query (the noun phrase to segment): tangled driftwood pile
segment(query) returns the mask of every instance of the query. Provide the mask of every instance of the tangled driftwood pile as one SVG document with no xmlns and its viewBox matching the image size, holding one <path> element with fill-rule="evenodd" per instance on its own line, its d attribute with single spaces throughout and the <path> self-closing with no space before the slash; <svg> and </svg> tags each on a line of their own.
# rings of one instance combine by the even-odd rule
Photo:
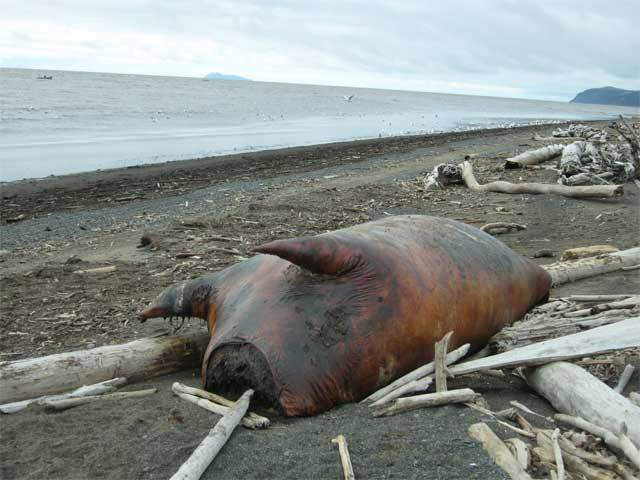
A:
<svg viewBox="0 0 640 480">
<path fill-rule="evenodd" d="M 459 165 L 451 164 L 438 164 L 422 181 L 425 189 L 442 188 L 450 184 L 463 183 L 469 188 L 476 191 L 488 191 L 504 193 L 527 193 L 531 194 L 556 193 L 564 196 L 578 198 L 619 196 L 624 192 L 621 184 L 640 177 L 640 142 L 637 129 L 621 118 L 620 122 L 613 123 L 610 127 L 619 133 L 618 142 L 609 141 L 609 135 L 604 130 L 582 125 L 571 125 L 565 130 L 559 129 L 553 132 L 553 137 L 533 137 L 539 141 L 552 141 L 560 138 L 581 139 L 568 145 L 554 144 L 521 153 L 506 160 L 504 168 L 542 168 L 555 171 L 559 174 L 558 185 L 527 183 L 492 182 L 484 185 L 479 184 L 474 177 L 471 163 L 467 161 Z M 556 167 L 542 166 L 539 164 L 557 158 Z"/>
<path fill-rule="evenodd" d="M 566 128 L 558 128 L 552 132 L 552 137 L 565 138 L 577 138 L 587 140 L 594 142 L 606 142 L 608 139 L 608 134 L 603 130 L 586 125 L 580 124 L 571 124 Z"/>
</svg>

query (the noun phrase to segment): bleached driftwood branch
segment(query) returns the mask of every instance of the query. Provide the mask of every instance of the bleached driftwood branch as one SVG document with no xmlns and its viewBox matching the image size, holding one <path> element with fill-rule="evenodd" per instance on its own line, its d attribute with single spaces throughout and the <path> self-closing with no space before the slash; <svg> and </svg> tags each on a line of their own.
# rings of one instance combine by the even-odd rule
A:
<svg viewBox="0 0 640 480">
<path fill-rule="evenodd" d="M 635 446 L 631 444 L 609 430 L 594 424 L 582 418 L 565 414 L 557 414 L 553 416 L 557 422 L 563 423 L 584 431 L 600 438 L 610 447 L 615 450 L 624 453 L 626 457 L 632 461 L 636 467 L 640 469 L 640 454 Z"/>
<path fill-rule="evenodd" d="M 531 461 L 530 446 L 518 438 L 514 437 L 506 440 L 504 442 L 518 462 L 521 468 L 526 471 L 530 467 Z"/>
<path fill-rule="evenodd" d="M 50 398 L 41 402 L 47 410 L 59 411 L 68 409 L 85 404 L 98 401 L 108 401 L 142 397 L 150 395 L 157 392 L 156 388 L 135 391 L 110 393 L 99 395 L 60 399 Z"/>
<path fill-rule="evenodd" d="M 479 395 L 469 388 L 460 389 L 420 395 L 396 399 L 392 404 L 380 410 L 376 411 L 373 415 L 377 417 L 382 416 L 388 416 L 413 410 L 424 407 L 429 407 L 455 403 L 462 403 L 471 402 L 476 399 Z"/>
<path fill-rule="evenodd" d="M 43 405 L 45 401 L 52 400 L 61 400 L 67 398 L 76 398 L 86 396 L 95 396 L 113 392 L 119 387 L 127 383 L 126 377 L 118 377 L 113 379 L 100 382 L 95 384 L 82 386 L 70 392 L 58 395 L 46 396 L 9 403 L 0 405 L 0 412 L 7 414 L 15 413 L 24 409 L 33 404 Z"/>
<path fill-rule="evenodd" d="M 370 407 L 377 407 L 409 393 L 424 391 L 426 391 L 433 381 L 432 377 L 428 376 L 421 379 L 414 380 L 390 392 L 370 405 Z"/>
<path fill-rule="evenodd" d="M 607 134 L 604 130 L 584 124 L 571 124 L 566 128 L 559 127 L 552 132 L 552 138 L 558 140 L 563 138 L 588 140 L 592 142 L 605 142 L 607 139 Z"/>
<path fill-rule="evenodd" d="M 569 187 L 564 185 L 531 183 L 523 183 L 515 184 L 503 181 L 497 181 L 489 183 L 483 185 L 479 184 L 474 175 L 472 166 L 470 162 L 466 161 L 461 164 L 462 176 L 465 184 L 469 189 L 479 192 L 492 192 L 512 194 L 546 194 L 551 193 L 573 198 L 586 198 L 613 197 L 622 195 L 624 190 L 622 185 L 583 186 Z"/>
<path fill-rule="evenodd" d="M 178 382 L 174 382 L 172 386 L 172 391 L 181 398 L 200 407 L 219 415 L 226 415 L 234 403 L 222 397 L 203 390 L 187 386 Z M 270 424 L 269 419 L 251 412 L 249 412 L 242 420 L 242 425 L 247 428 L 254 429 L 258 429 L 267 428 Z M 224 401 L 224 406 L 220 403 Z"/>
<path fill-rule="evenodd" d="M 531 480 L 531 477 L 527 473 L 520 463 L 511 453 L 509 449 L 485 423 L 477 423 L 470 426 L 468 431 L 471 437 L 482 443 L 484 449 L 498 466 L 504 470 L 513 480 Z"/>
<path fill-rule="evenodd" d="M 522 168 L 527 165 L 535 165 L 552 159 L 562 154 L 564 145 L 551 145 L 533 150 L 529 150 L 513 157 L 506 159 L 505 164 L 505 168 Z"/>
<path fill-rule="evenodd" d="M 461 375 L 487 369 L 533 365 L 542 365 L 550 362 L 594 355 L 600 353 L 627 348 L 640 346 L 640 317 L 636 316 L 616 323 L 595 328 L 578 333 L 533 344 L 488 357 L 455 365 L 449 368 L 450 372 L 454 375 Z"/>
<path fill-rule="evenodd" d="M 489 340 L 489 344 L 494 351 L 501 352 L 557 337 L 563 336 L 621 321 L 640 314 L 640 298 L 633 296 L 609 296 L 587 296 L 574 296 L 580 301 L 591 300 L 615 298 L 614 302 L 593 305 L 593 303 L 581 304 L 577 301 L 572 301 L 570 297 L 554 300 L 536 307 L 527 313 L 524 318 L 504 328 Z"/>
<path fill-rule="evenodd" d="M 592 257 L 569 262 L 559 262 L 543 266 L 552 277 L 552 286 L 555 287 L 567 283 L 574 282 L 581 279 L 621 270 L 624 267 L 633 266 L 640 263 L 640 247 L 633 248 L 597 257 Z"/>
<path fill-rule="evenodd" d="M 415 380 L 421 379 L 433 373 L 435 368 L 435 364 L 433 361 L 414 370 L 399 378 L 390 384 L 382 388 L 365 398 L 362 402 L 371 401 L 371 402 L 376 401 L 393 391 Z M 447 356 L 447 365 L 455 362 L 466 355 L 470 347 L 470 344 L 465 344 L 449 353 Z"/>
<path fill-rule="evenodd" d="M 449 342 L 454 332 L 450 331 L 439 341 L 435 343 L 434 354 L 435 372 L 436 392 L 443 392 L 447 391 L 447 376 L 448 374 L 446 362 L 446 358 L 448 351 Z"/>
<path fill-rule="evenodd" d="M 198 480 L 202 475 L 228 440 L 235 429 L 248 410 L 250 399 L 253 394 L 253 390 L 247 390 L 220 420 L 199 445 L 187 460 L 171 478 L 171 480 Z"/>
<path fill-rule="evenodd" d="M 123 344 L 107 346 L 40 357 L 0 363 L 0 403 L 16 401 L 65 392 L 83 385 L 96 383 L 118 376 L 127 377 L 130 381 L 162 375 L 191 367 L 198 367 L 209 339 L 207 332 L 189 335 L 142 339 Z"/>
<path fill-rule="evenodd" d="M 355 480 L 355 477 L 351 461 L 347 443 L 344 435 L 341 434 L 336 437 L 332 439 L 332 443 L 337 444 L 339 449 L 339 453 L 344 477 L 345 480 Z"/>
<path fill-rule="evenodd" d="M 618 435 L 624 433 L 622 425 L 626 423 L 629 438 L 636 444 L 640 446 L 640 408 L 577 365 L 566 362 L 555 362 L 525 371 L 525 376 L 529 385 L 552 404 L 556 410 L 562 413 L 583 418 Z M 636 322 L 636 329 L 640 332 L 640 323 Z"/>
</svg>

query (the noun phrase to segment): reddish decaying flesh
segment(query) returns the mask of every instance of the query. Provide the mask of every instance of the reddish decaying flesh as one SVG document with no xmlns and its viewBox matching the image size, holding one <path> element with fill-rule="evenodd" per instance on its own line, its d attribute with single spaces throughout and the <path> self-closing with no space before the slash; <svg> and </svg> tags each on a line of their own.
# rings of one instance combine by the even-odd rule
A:
<svg viewBox="0 0 640 480">
<path fill-rule="evenodd" d="M 194 285 L 183 288 L 184 302 L 193 304 L 192 310 L 208 320 L 211 341 L 203 362 L 203 377 L 207 375 L 208 361 L 214 351 L 226 345 L 248 344 L 262 354 L 273 378 L 273 396 L 285 414 L 291 416 L 316 414 L 341 403 L 359 400 L 401 375 L 433 359 L 433 345 L 448 331 L 454 331 L 451 348 L 467 343 L 478 349 L 503 326 L 521 318 L 530 308 L 548 295 L 551 281 L 548 274 L 534 263 L 512 251 L 497 239 L 475 228 L 453 220 L 424 216 L 396 216 L 312 237 L 276 241 L 254 249 L 263 253 L 215 274 L 193 281 Z"/>
</svg>

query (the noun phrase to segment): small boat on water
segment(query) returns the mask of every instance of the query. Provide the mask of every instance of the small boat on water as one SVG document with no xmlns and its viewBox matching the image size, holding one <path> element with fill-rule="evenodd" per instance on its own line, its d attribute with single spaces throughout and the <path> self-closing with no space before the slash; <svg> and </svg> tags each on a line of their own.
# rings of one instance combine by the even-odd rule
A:
<svg viewBox="0 0 640 480">
<path fill-rule="evenodd" d="M 38 76 L 37 79 L 44 80 L 52 80 L 53 78 L 52 76 L 48 75 L 41 75 L 43 76 Z"/>
</svg>

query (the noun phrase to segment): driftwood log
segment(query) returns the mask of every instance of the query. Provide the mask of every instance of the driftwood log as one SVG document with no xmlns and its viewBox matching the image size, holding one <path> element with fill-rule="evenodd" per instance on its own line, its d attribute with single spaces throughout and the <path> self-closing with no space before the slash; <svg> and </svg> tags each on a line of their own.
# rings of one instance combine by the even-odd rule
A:
<svg viewBox="0 0 640 480">
<path fill-rule="evenodd" d="M 235 429 L 248 410 L 250 399 L 253 394 L 253 390 L 247 390 L 229 410 L 218 422 L 187 460 L 171 478 L 171 480 L 198 480 L 202 475 L 228 440 Z"/>
<path fill-rule="evenodd" d="M 197 334 L 137 340 L 129 343 L 71 352 L 9 362 L 0 363 L 0 403 L 10 402 L 61 393 L 85 385 L 111 379 L 117 376 L 123 376 L 132 381 L 166 374 L 187 368 L 199 367 L 204 350 L 209 340 L 205 331 Z"/>
<path fill-rule="evenodd" d="M 528 165 L 535 165 L 552 159 L 562 154 L 565 145 L 550 145 L 548 146 L 533 150 L 529 150 L 513 157 L 509 158 L 505 161 L 505 168 L 523 168 Z"/>
<path fill-rule="evenodd" d="M 626 434 L 636 445 L 640 445 L 640 408 L 577 365 L 566 362 L 554 362 L 549 364 L 525 371 L 525 376 L 529 385 L 552 404 L 557 411 L 570 415 L 580 417 L 599 426 L 611 431 L 617 435 Z M 640 333 L 640 319 L 635 323 L 635 327 Z M 625 423 L 627 432 L 623 431 Z"/>
<path fill-rule="evenodd" d="M 533 365 L 541 365 L 551 362 L 594 355 L 600 353 L 627 348 L 640 346 L 640 317 L 636 316 L 616 323 L 595 328 L 586 331 L 529 345 L 502 353 L 472 361 L 462 363 L 448 368 L 452 375 L 460 375 L 488 369 Z"/>
<path fill-rule="evenodd" d="M 633 248 L 601 256 L 588 258 L 569 262 L 560 262 L 543 266 L 552 277 L 552 286 L 558 286 L 567 283 L 574 282 L 581 279 L 621 270 L 622 268 L 634 266 L 640 263 L 640 247 Z"/>
<path fill-rule="evenodd" d="M 503 469 L 513 480 L 531 480 L 531 477 L 527 473 L 521 464 L 513 455 L 509 449 L 490 428 L 486 423 L 477 423 L 469 426 L 469 432 L 470 436 L 481 443 L 484 449 L 499 467 Z"/>
<path fill-rule="evenodd" d="M 472 166 L 470 162 L 466 161 L 460 165 L 463 179 L 466 186 L 473 191 L 482 192 L 492 192 L 512 194 L 547 194 L 551 193 L 573 198 L 594 198 L 613 197 L 622 195 L 624 190 L 623 185 L 609 185 L 579 186 L 571 187 L 563 185 L 551 184 L 527 183 L 522 183 L 516 184 L 503 181 L 497 181 L 489 183 L 483 185 L 479 184 L 474 175 Z"/>
</svg>

